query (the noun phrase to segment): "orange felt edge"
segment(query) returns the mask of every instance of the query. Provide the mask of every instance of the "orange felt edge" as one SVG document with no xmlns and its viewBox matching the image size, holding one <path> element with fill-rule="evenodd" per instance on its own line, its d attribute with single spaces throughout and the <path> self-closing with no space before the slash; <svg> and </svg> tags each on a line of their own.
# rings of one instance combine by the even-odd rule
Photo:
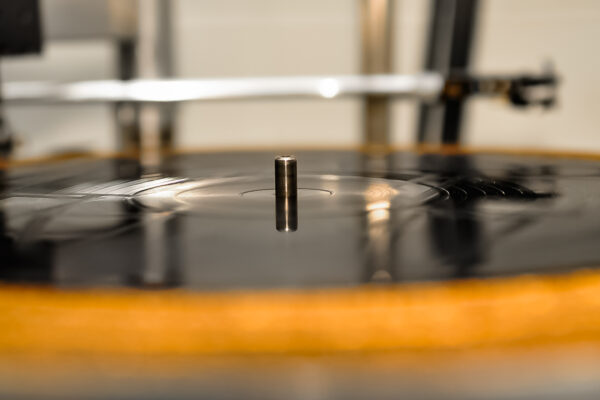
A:
<svg viewBox="0 0 600 400">
<path fill-rule="evenodd" d="M 39 287 L 23 287 L 5 286 L 0 288 L 0 354 L 44 354 L 193 356 L 210 355 L 294 354 L 301 355 L 338 353 L 421 352 L 584 342 L 600 343 L 600 271 L 583 271 L 559 276 L 522 277 L 443 283 L 413 284 L 305 291 L 276 291 L 197 293 L 180 290 L 144 291 L 131 289 L 97 290 L 61 290 Z"/>
</svg>

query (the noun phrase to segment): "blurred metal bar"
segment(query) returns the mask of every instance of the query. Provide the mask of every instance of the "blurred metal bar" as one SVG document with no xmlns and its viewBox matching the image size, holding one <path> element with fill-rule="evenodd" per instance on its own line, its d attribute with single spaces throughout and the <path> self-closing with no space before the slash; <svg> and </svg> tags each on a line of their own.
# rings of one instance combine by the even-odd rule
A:
<svg viewBox="0 0 600 400">
<path fill-rule="evenodd" d="M 117 78 L 124 81 L 136 78 L 137 68 L 137 42 L 139 10 L 138 12 L 138 0 L 108 0 L 109 22 L 110 30 L 116 38 Z M 114 108 L 117 133 L 117 141 L 119 150 L 125 152 L 134 152 L 140 149 L 140 126 L 139 105 L 133 102 L 117 102 Z"/>
<path fill-rule="evenodd" d="M 473 33 L 476 20 L 478 0 L 456 0 L 456 8 L 454 20 L 453 38 L 450 56 L 450 76 L 456 73 L 464 73 L 469 68 L 473 37 Z M 461 126 L 462 124 L 464 103 L 463 99 L 455 99 L 446 101 L 443 128 L 441 139 L 442 143 L 455 143 L 459 141 L 461 134 Z"/>
<path fill-rule="evenodd" d="M 440 73 L 431 73 L 412 75 L 365 75 L 255 78 L 203 79 L 157 79 L 121 81 L 117 80 L 72 82 L 68 83 L 40 82 L 19 82 L 5 83 L 2 88 L 5 100 L 19 104 L 69 102 L 77 103 L 98 102 L 130 102 L 135 105 L 139 103 L 174 103 L 188 101 L 203 101 L 272 98 L 311 98 L 330 99 L 343 96 L 357 96 L 390 97 L 436 103 L 440 101 L 462 101 L 472 96 L 493 97 L 503 96 L 516 107 L 537 106 L 550 107 L 555 103 L 556 91 L 559 79 L 553 71 L 534 74 L 519 74 L 500 76 L 489 75 L 483 76 L 468 75 L 445 78 Z"/>
<path fill-rule="evenodd" d="M 155 79 L 167 77 L 172 74 L 171 62 L 170 11 L 170 2 L 166 0 L 145 0 L 138 3 L 139 16 L 138 20 L 137 55 L 137 76 L 143 79 Z M 173 106 L 169 104 L 141 105 L 140 116 L 140 147 L 142 151 L 142 164 L 149 168 L 160 165 L 161 151 L 172 147 L 173 137 Z"/>
<path fill-rule="evenodd" d="M 12 136 L 7 122 L 4 116 L 4 106 L 2 84 L 2 78 L 0 75 L 0 159 L 5 158 L 9 156 L 12 149 Z M 0 185 L 2 181 L 2 176 L 0 176 Z"/>
<path fill-rule="evenodd" d="M 121 81 L 117 80 L 73 82 L 69 83 L 37 82 L 10 82 L 3 85 L 5 99 L 12 103 L 67 102 L 116 102 L 121 101 L 144 102 L 171 102 L 296 97 L 309 97 L 327 99 L 350 95 L 370 95 L 383 97 L 390 96 L 436 102 L 443 91 L 445 81 L 441 74 L 432 73 L 413 75 L 369 75 L 286 77 L 213 79 L 154 79 Z"/>
<path fill-rule="evenodd" d="M 134 151 L 139 148 L 140 139 L 139 122 L 139 105 L 134 102 L 126 101 L 120 101 L 115 104 L 114 110 L 117 133 L 117 141 L 120 151 Z M 118 38 L 117 44 L 118 72 L 118 78 L 124 81 L 128 81 L 135 78 L 136 62 L 136 48 L 135 39 L 131 37 Z"/>
<path fill-rule="evenodd" d="M 362 72 L 367 75 L 378 74 L 392 74 L 392 10 L 393 0 L 361 0 L 361 31 L 362 53 Z M 389 98 L 384 94 L 376 94 L 370 93 L 365 97 L 364 106 L 364 145 L 373 152 L 384 152 L 389 145 Z"/>
<path fill-rule="evenodd" d="M 473 35 L 477 14 L 478 0 L 431 0 L 431 18 L 427 53 L 425 63 L 425 70 L 438 72 L 451 77 L 456 74 L 464 74 L 469 67 Z M 417 138 L 418 142 L 432 142 L 455 143 L 460 140 L 463 111 L 463 99 L 449 99 L 444 105 L 422 105 L 420 112 Z"/>
</svg>

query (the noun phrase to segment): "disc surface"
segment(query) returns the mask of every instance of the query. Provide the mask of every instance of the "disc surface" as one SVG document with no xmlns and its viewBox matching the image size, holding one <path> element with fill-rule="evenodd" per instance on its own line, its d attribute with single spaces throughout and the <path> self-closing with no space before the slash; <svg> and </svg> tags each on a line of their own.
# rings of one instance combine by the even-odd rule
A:
<svg viewBox="0 0 600 400">
<path fill-rule="evenodd" d="M 134 199 L 143 206 L 164 210 L 175 209 L 195 213 L 202 213 L 215 216 L 248 217 L 253 216 L 265 218 L 273 215 L 275 204 L 275 190 L 272 176 L 241 176 L 237 177 L 197 180 L 193 180 L 146 190 L 136 193 Z M 440 192 L 428 186 L 407 181 L 356 176 L 328 175 L 302 175 L 298 177 L 299 183 L 298 193 L 299 211 L 305 216 L 333 217 L 364 212 L 374 202 L 387 202 L 387 208 L 408 207 L 422 204 L 439 196 Z"/>
<path fill-rule="evenodd" d="M 245 288 L 311 287 L 349 287 L 371 282 L 405 282 L 557 272 L 598 265 L 600 256 L 597 200 L 600 196 L 600 165 L 597 161 L 502 155 L 458 155 L 394 153 L 382 163 L 372 164 L 362 153 L 346 151 L 297 152 L 299 175 L 298 204 L 288 204 L 287 215 L 297 226 L 288 232 L 278 231 L 278 214 L 270 152 L 194 154 L 170 156 L 157 176 L 142 176 L 136 160 L 116 159 L 79 161 L 15 168 L 4 171 L 0 202 L 0 278 L 6 282 L 43 282 L 55 285 L 112 286 L 178 286 L 206 290 Z"/>
</svg>

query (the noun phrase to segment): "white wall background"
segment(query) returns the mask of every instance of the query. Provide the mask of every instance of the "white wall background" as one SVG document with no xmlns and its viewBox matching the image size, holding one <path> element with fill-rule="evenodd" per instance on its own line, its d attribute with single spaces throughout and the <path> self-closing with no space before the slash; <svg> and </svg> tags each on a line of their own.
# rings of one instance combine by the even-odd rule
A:
<svg viewBox="0 0 600 400">
<path fill-rule="evenodd" d="M 597 111 L 600 91 L 600 57 L 595 50 L 600 31 L 600 2 L 592 0 L 482 0 L 481 19 L 477 30 L 474 69 L 480 72 L 504 73 L 539 70 L 543 60 L 552 59 L 562 76 L 559 107 L 546 113 L 535 110 L 516 110 L 501 101 L 477 100 L 470 102 L 466 126 L 466 143 L 478 146 L 534 147 L 600 151 L 600 115 Z M 174 60 L 177 77 L 210 77 L 324 74 L 350 74 L 359 72 L 359 29 L 358 2 L 349 0 L 173 0 Z M 360 142 L 360 102 L 350 99 L 196 103 L 185 104 L 178 108 L 177 145 L 188 148 L 295 145 L 352 145 Z M 8 116 L 21 141 L 17 156 L 26 157 L 69 149 L 113 150 L 116 142 L 111 107 L 89 105 L 85 106 L 8 106 Z M 1 61 L 1 73 L 4 80 L 57 80 L 102 79 L 116 76 L 114 50 L 109 40 L 49 41 L 42 57 L 13 58 Z M 395 0 L 395 71 L 399 73 L 418 73 L 422 62 L 428 2 L 424 0 Z M 398 103 L 393 106 L 393 141 L 398 144 L 411 142 L 415 131 L 416 104 Z M 43 7 L 52 7 L 53 0 L 44 0 Z"/>
<path fill-rule="evenodd" d="M 320 74 L 351 74 L 359 72 L 358 2 L 343 0 L 317 0 L 295 1 L 262 0 L 242 1 L 238 0 L 206 1 L 180 0 L 175 3 L 175 40 L 177 44 L 175 62 L 178 75 L 184 77 L 297 75 Z M 330 101 L 296 100 L 217 103 L 192 103 L 183 105 L 180 110 L 178 144 L 187 147 L 197 147 L 247 144 L 253 146 L 321 143 L 325 145 L 354 143 L 359 141 L 360 103 L 350 98 Z"/>
<path fill-rule="evenodd" d="M 36 105 L 16 106 L 6 105 L 6 116 L 11 128 L 17 135 L 16 157 L 21 158 L 32 157 L 73 150 L 88 150 L 102 152 L 111 151 L 116 147 L 115 127 L 112 116 L 112 108 L 107 105 Z M 4 81 L 36 81 L 41 80 L 62 81 L 92 79 L 111 79 L 114 75 L 113 70 L 115 61 L 113 48 L 107 40 L 90 40 L 88 41 L 53 42 L 46 43 L 43 56 L 28 56 L 2 59 L 0 75 Z"/>
<path fill-rule="evenodd" d="M 501 72 L 534 70 L 546 60 L 552 60 L 562 79 L 559 91 L 559 106 L 546 113 L 533 110 L 521 111 L 510 108 L 500 102 L 472 102 L 468 121 L 466 142 L 473 145 L 510 147 L 515 146 L 600 151 L 600 58 L 597 41 L 600 36 L 600 2 L 593 0 L 489 0 L 484 2 L 473 67 L 480 72 Z"/>
</svg>

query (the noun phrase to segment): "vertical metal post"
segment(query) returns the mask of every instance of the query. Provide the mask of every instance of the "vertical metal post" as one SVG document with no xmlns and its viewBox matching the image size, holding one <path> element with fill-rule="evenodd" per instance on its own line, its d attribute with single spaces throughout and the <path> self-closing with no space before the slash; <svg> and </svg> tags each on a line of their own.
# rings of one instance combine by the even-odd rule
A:
<svg viewBox="0 0 600 400">
<path fill-rule="evenodd" d="M 393 72 L 392 49 L 393 19 L 393 0 L 361 0 L 362 66 L 362 72 L 367 75 L 376 74 L 389 74 Z M 365 260 L 366 276 L 366 281 L 387 281 L 391 279 L 390 271 L 394 254 L 391 246 L 391 232 L 389 228 L 390 214 L 387 199 L 378 199 L 370 195 L 371 191 L 367 191 L 366 200 L 367 210 L 371 210 L 364 217 L 367 235 L 366 242 L 367 256 Z M 379 96 L 369 95 L 364 97 L 364 143 L 366 151 L 363 161 L 364 172 L 370 175 L 385 176 L 391 158 L 389 154 L 390 142 L 390 102 L 388 96 Z"/>
<path fill-rule="evenodd" d="M 146 79 L 164 78 L 172 75 L 171 35 L 171 3 L 167 0 L 113 0 L 109 1 L 112 28 L 117 38 L 118 64 L 119 79 L 126 80 L 137 78 Z M 116 117 L 121 151 L 139 151 L 143 163 L 152 170 L 160 161 L 160 154 L 163 149 L 172 147 L 173 135 L 174 106 L 170 104 L 152 105 L 142 105 L 124 102 L 116 105 Z"/>
<path fill-rule="evenodd" d="M 110 30 L 116 40 L 117 70 L 117 78 L 121 80 L 130 80 L 135 78 L 137 69 L 136 60 L 136 37 L 138 33 L 138 0 L 108 0 Z M 117 133 L 118 150 L 122 152 L 139 152 L 140 144 L 139 119 L 139 108 L 137 104 L 130 102 L 117 102 L 114 109 Z"/>
<path fill-rule="evenodd" d="M 2 77 L 0 74 L 0 160 L 11 158 L 14 146 L 14 136 L 9 124 L 5 115 L 5 111 L 3 98 L 2 87 Z M 4 177 L 3 174 L 0 174 L 0 181 L 2 181 Z"/>
<path fill-rule="evenodd" d="M 137 63 L 138 77 L 152 79 L 169 76 L 172 72 L 171 65 L 170 42 L 170 3 L 166 0 L 145 0 L 138 3 L 139 13 L 138 22 Z M 141 158 L 142 165 L 151 173 L 161 162 L 162 152 L 172 145 L 173 106 L 157 104 L 143 104 L 140 111 L 140 136 Z"/>
<path fill-rule="evenodd" d="M 296 231 L 298 227 L 297 172 L 297 159 L 293 156 L 277 156 L 274 163 L 275 171 L 276 223 L 276 229 L 281 232 L 292 232 Z"/>
<path fill-rule="evenodd" d="M 431 16 L 425 65 L 425 70 L 441 72 L 446 75 L 461 74 L 468 70 L 469 65 L 478 6 L 478 0 L 431 0 Z M 457 143 L 460 139 L 464 104 L 462 100 L 451 100 L 442 105 L 422 105 L 420 110 L 417 141 L 421 143 L 426 142 Z"/>
<path fill-rule="evenodd" d="M 154 79 L 167 77 L 172 75 L 171 53 L 170 0 L 137 0 L 137 38 L 134 54 L 136 77 L 143 79 Z M 145 220 L 143 234 L 144 261 L 141 279 L 144 285 L 159 286 L 179 284 L 179 267 L 174 230 L 176 230 L 177 223 L 173 215 L 156 216 L 150 213 L 143 216 Z M 162 156 L 164 149 L 172 146 L 173 105 L 149 104 L 139 104 L 136 109 L 139 136 L 140 164 L 144 175 L 153 174 L 161 171 Z"/>
<path fill-rule="evenodd" d="M 361 10 L 362 72 L 366 74 L 387 74 L 392 72 L 392 8 L 393 0 L 361 0 Z M 381 96 L 367 95 L 364 100 L 364 144 L 369 152 L 384 153 L 388 150 L 390 139 L 389 124 L 390 116 L 388 96 Z"/>
<path fill-rule="evenodd" d="M 139 108 L 137 104 L 130 102 L 119 102 L 115 104 L 115 115 L 117 127 L 117 139 L 119 151 L 126 152 L 138 152 L 140 147 L 139 116 Z M 117 43 L 118 63 L 118 78 L 121 80 L 129 80 L 135 78 L 135 40 L 132 38 L 119 38 Z"/>
<path fill-rule="evenodd" d="M 0 158 L 6 158 L 10 155 L 12 148 L 12 136 L 9 129 L 8 125 L 5 119 L 4 112 L 4 106 L 2 92 L 2 78 L 0 75 Z"/>
<path fill-rule="evenodd" d="M 276 196 L 281 197 L 297 197 L 297 159 L 293 156 L 277 156 L 275 159 L 275 184 Z"/>
</svg>

